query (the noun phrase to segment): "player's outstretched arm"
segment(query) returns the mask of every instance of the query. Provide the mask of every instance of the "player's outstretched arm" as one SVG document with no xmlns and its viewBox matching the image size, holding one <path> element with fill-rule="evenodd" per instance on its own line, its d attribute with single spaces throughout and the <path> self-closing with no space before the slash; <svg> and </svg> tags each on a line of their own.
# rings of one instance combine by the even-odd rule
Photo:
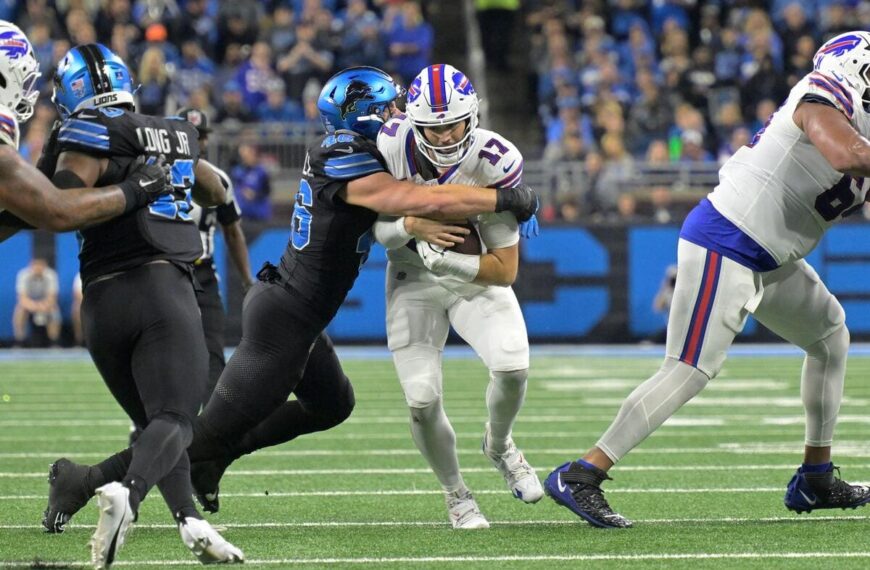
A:
<svg viewBox="0 0 870 570">
<path fill-rule="evenodd" d="M 512 285 L 516 279 L 518 271 L 519 259 L 519 248 L 517 244 L 509 247 L 490 250 L 485 254 L 481 256 L 479 273 L 474 280 L 474 282 L 482 285 L 491 285 L 507 287 Z"/>
<path fill-rule="evenodd" d="M 15 150 L 7 146 L 0 147 L 0 205 L 33 226 L 54 231 L 67 231 L 100 223 L 143 205 L 145 191 L 154 192 L 159 188 L 161 194 L 167 190 L 165 176 L 162 168 L 149 168 L 144 176 L 138 171 L 121 185 L 98 188 L 77 188 L 61 191 L 39 171 L 21 158 Z M 146 187 L 136 188 L 141 183 L 146 183 Z M 151 177 L 158 172 L 160 177 Z"/>
<path fill-rule="evenodd" d="M 792 116 L 796 125 L 801 128 L 813 144 L 836 170 L 855 177 L 870 177 L 870 142 L 857 131 L 842 112 L 825 104 L 809 102 L 800 103 Z"/>
<path fill-rule="evenodd" d="M 253 282 L 246 239 L 242 229 L 240 221 L 236 221 L 222 226 L 225 240 L 232 261 L 240 277 L 243 288 L 246 292 L 253 284 Z"/>
<path fill-rule="evenodd" d="M 195 183 L 192 192 L 192 197 L 195 202 L 201 206 L 206 207 L 217 206 L 226 203 L 226 191 L 224 186 L 214 168 L 209 162 L 204 159 L 200 159 L 195 168 Z"/>
<path fill-rule="evenodd" d="M 379 172 L 350 181 L 339 195 L 348 203 L 370 209 L 383 214 L 394 215 L 411 215 L 444 220 L 465 218 L 482 213 L 512 211 L 521 222 L 532 216 L 537 209 L 537 196 L 528 186 L 522 185 L 512 188 L 498 189 L 480 188 L 455 184 L 427 186 L 397 180 L 385 172 Z"/>
</svg>

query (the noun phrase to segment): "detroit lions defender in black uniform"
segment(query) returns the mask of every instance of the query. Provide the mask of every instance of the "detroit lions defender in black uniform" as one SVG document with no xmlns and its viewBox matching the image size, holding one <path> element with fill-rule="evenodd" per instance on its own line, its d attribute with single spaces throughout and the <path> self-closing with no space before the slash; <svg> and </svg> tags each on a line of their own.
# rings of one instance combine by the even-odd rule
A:
<svg viewBox="0 0 870 570">
<path fill-rule="evenodd" d="M 523 222 L 537 210 L 537 197 L 528 186 L 497 190 L 459 185 L 422 186 L 390 177 L 375 142 L 378 131 L 394 109 L 399 92 L 389 75 L 373 67 L 349 68 L 333 76 L 323 88 L 318 103 L 328 133 L 309 149 L 295 206 L 291 238 L 278 268 L 267 264 L 258 274 L 260 281 L 249 291 L 243 310 L 243 338 L 226 367 L 209 402 L 194 425 L 194 441 L 188 451 L 192 461 L 202 461 L 194 481 L 197 495 L 207 510 L 217 511 L 217 487 L 224 469 L 238 456 L 309 433 L 331 428 L 349 417 L 354 405 L 353 390 L 323 329 L 333 318 L 357 276 L 372 243 L 371 230 L 379 212 L 396 215 L 407 214 L 450 219 L 463 218 L 480 213 L 510 210 Z M 70 493 L 65 499 L 65 518 L 75 513 L 81 501 Z M 129 451 L 115 455 L 118 466 L 129 460 Z M 296 401 L 287 401 L 291 392 L 296 395 Z"/>
<path fill-rule="evenodd" d="M 171 164 L 174 192 L 135 213 L 81 231 L 80 259 L 84 293 L 82 312 L 86 343 L 97 367 L 119 404 L 143 431 L 132 450 L 131 461 L 120 483 L 108 479 L 96 490 L 101 514 L 92 542 L 92 563 L 98 568 L 110 567 L 142 500 L 153 485 L 158 484 L 174 516 L 185 544 L 204 562 L 242 561 L 243 553 L 228 543 L 199 515 L 192 503 L 187 448 L 192 436 L 192 422 L 199 408 L 207 376 L 207 354 L 195 297 L 191 264 L 203 253 L 197 228 L 189 216 L 191 192 L 198 177 L 211 178 L 203 198 L 212 204 L 224 201 L 223 188 L 208 166 L 198 165 L 199 150 L 195 128 L 183 119 L 170 120 L 134 114 L 132 81 L 125 63 L 101 44 L 74 47 L 57 65 L 54 100 L 64 121 L 57 133 L 56 185 L 67 187 L 119 180 L 137 155 L 165 156 Z M 61 460 L 52 467 L 51 477 L 71 467 Z M 50 508 L 46 515 L 47 527 L 57 527 L 57 515 L 52 521 Z"/>
</svg>

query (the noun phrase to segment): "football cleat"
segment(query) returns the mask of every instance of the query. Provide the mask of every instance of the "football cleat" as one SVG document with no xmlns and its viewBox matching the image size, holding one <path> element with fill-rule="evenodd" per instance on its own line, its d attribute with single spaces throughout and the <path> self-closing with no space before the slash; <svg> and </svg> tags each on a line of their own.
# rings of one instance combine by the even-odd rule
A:
<svg viewBox="0 0 870 570">
<path fill-rule="evenodd" d="M 454 529 L 468 530 L 471 529 L 487 529 L 490 525 L 480 510 L 471 492 L 466 488 L 457 491 L 445 493 L 445 498 L 447 505 L 450 521 Z"/>
<path fill-rule="evenodd" d="M 834 469 L 839 476 L 839 468 L 832 464 L 827 472 L 818 473 L 804 472 L 799 468 L 788 484 L 784 500 L 786 508 L 798 513 L 809 512 L 816 509 L 849 508 L 854 509 L 870 502 L 870 487 L 859 485 L 852 485 L 834 476 Z"/>
<path fill-rule="evenodd" d="M 512 439 L 508 440 L 507 450 L 500 454 L 494 453 L 489 447 L 489 431 L 488 426 L 483 438 L 482 451 L 503 476 L 511 493 L 517 498 L 527 503 L 536 503 L 543 497 L 544 491 L 534 469 L 525 459 L 522 453 L 516 446 Z"/>
<path fill-rule="evenodd" d="M 242 551 L 230 543 L 219 534 L 207 521 L 186 516 L 178 525 L 183 542 L 199 560 L 202 564 L 231 563 L 244 563 L 244 555 Z"/>
<path fill-rule="evenodd" d="M 48 504 L 43 514 L 42 525 L 47 533 L 62 533 L 72 517 L 88 503 L 93 494 L 88 485 L 88 477 L 89 467 L 77 464 L 65 458 L 62 458 L 51 464 L 48 478 L 49 486 L 49 495 Z"/>
<path fill-rule="evenodd" d="M 116 557 L 118 551 L 124 543 L 135 517 L 129 502 L 130 490 L 119 482 L 111 482 L 97 489 L 96 493 L 99 509 L 99 518 L 96 530 L 91 540 L 91 562 L 95 569 L 102 570 L 111 567 Z"/>
<path fill-rule="evenodd" d="M 220 510 L 219 489 L 219 483 L 225 471 L 231 462 L 227 462 L 223 460 L 211 460 L 207 461 L 196 462 L 191 464 L 191 479 L 196 499 L 205 511 L 211 513 L 216 513 Z"/>
<path fill-rule="evenodd" d="M 555 502 L 567 508 L 585 520 L 593 526 L 601 528 L 628 528 L 632 526 L 632 522 L 621 515 L 612 510 L 604 496 L 604 492 L 601 488 L 601 483 L 605 480 L 612 480 L 606 472 L 596 467 L 587 467 L 575 462 L 569 462 L 560 466 L 550 473 L 544 484 L 546 492 Z"/>
</svg>

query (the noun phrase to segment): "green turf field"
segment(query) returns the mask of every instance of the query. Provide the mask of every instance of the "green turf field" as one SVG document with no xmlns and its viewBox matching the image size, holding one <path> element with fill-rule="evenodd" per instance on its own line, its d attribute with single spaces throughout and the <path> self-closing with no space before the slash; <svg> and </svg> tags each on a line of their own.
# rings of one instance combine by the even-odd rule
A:
<svg viewBox="0 0 870 570">
<path fill-rule="evenodd" d="M 741 358 L 729 360 L 721 377 L 617 467 L 607 487 L 612 506 L 636 522 L 633 530 L 595 530 L 547 498 L 532 506 L 513 499 L 501 479 L 479 451 L 485 413 L 486 370 L 475 360 L 453 359 L 445 363 L 446 409 L 456 428 L 465 478 L 494 528 L 482 531 L 451 531 L 438 485 L 410 440 L 403 400 L 390 360 L 346 360 L 346 369 L 356 388 L 357 408 L 352 418 L 341 427 L 244 458 L 230 469 L 222 487 L 222 512 L 208 519 L 246 553 L 249 567 L 488 568 L 624 567 L 641 568 L 794 568 L 833 563 L 839 568 L 867 568 L 870 562 L 867 534 L 870 510 L 817 512 L 800 516 L 787 512 L 782 503 L 784 487 L 800 459 L 804 431 L 799 389 L 800 358 Z M 95 503 L 79 514 L 64 535 L 43 535 L 39 522 L 45 503 L 47 466 L 60 455 L 91 463 L 124 446 L 129 425 L 89 362 L 0 362 L 0 567 L 29 567 L 37 561 L 84 566 L 90 553 L 86 545 L 96 519 Z M 541 477 L 591 444 L 609 422 L 625 394 L 657 368 L 658 358 L 575 357 L 534 359 L 526 404 L 513 434 Z M 834 456 L 848 481 L 870 481 L 870 413 L 870 358 L 853 357 L 850 365 Z M 182 544 L 158 493 L 147 500 L 117 566 L 152 567 L 199 564 Z"/>
</svg>

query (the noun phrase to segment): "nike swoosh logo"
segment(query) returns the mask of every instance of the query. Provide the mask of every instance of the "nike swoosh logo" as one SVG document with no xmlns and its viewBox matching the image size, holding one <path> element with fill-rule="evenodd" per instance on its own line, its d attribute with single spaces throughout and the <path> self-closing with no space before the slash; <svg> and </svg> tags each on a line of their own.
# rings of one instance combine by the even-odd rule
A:
<svg viewBox="0 0 870 570">
<path fill-rule="evenodd" d="M 817 501 L 817 498 L 811 499 L 801 490 L 800 489 L 800 493 L 809 505 L 815 505 Z"/>
<path fill-rule="evenodd" d="M 139 183 L 140 187 L 145 188 L 146 188 L 154 184 L 160 182 L 157 180 L 152 180 L 148 182 L 144 180 L 140 180 Z"/>
<path fill-rule="evenodd" d="M 353 148 L 337 148 L 333 151 L 343 153 L 350 154 L 354 152 Z"/>
<path fill-rule="evenodd" d="M 504 173 L 505 173 L 509 172 L 511 168 L 512 168 L 516 161 L 512 161 L 507 167 L 505 167 L 502 169 Z"/>
<path fill-rule="evenodd" d="M 559 489 L 560 492 L 564 492 L 567 490 L 567 486 L 563 484 L 562 479 L 561 481 L 561 476 L 560 474 L 557 478 L 557 485 Z"/>
</svg>

